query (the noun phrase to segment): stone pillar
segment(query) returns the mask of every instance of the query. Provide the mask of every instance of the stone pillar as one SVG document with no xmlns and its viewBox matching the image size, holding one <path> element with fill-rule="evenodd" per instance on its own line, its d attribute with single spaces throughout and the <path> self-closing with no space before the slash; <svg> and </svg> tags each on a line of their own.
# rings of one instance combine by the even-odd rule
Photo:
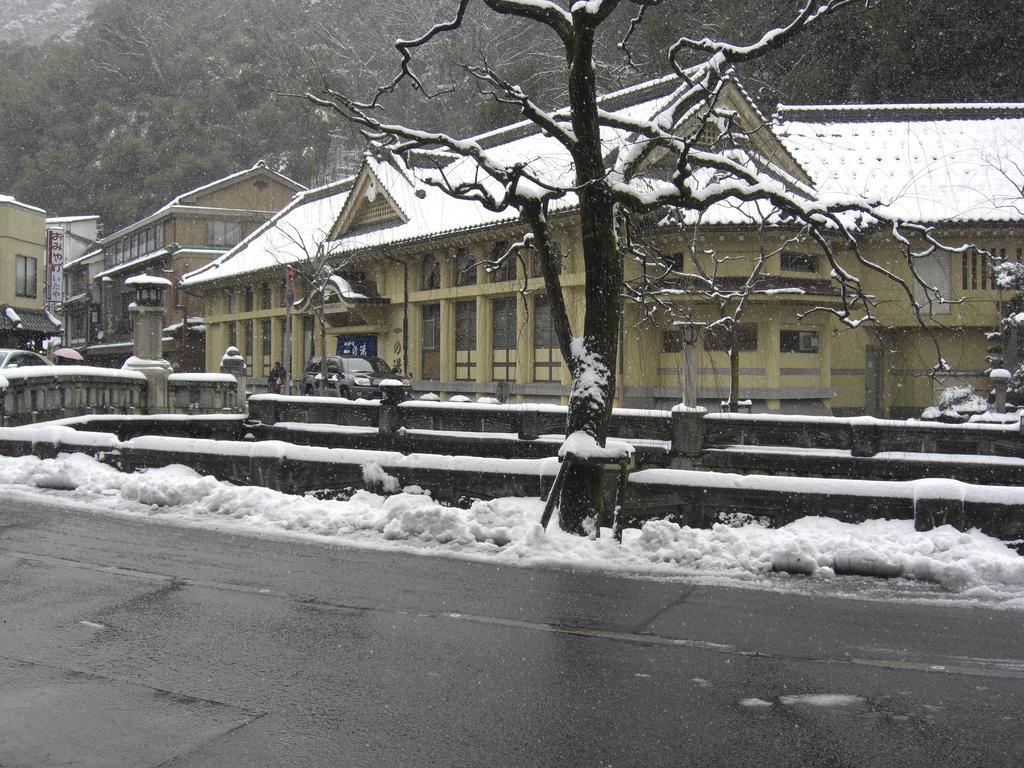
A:
<svg viewBox="0 0 1024 768">
<path fill-rule="evenodd" d="M 994 393 L 994 411 L 1001 414 L 1006 412 L 1006 400 L 1009 381 L 1012 375 L 1009 370 L 1002 368 L 992 369 L 989 375 L 993 385 Z"/>
<path fill-rule="evenodd" d="M 162 337 L 164 321 L 164 293 L 171 284 L 166 278 L 144 275 L 138 275 L 125 280 L 125 285 L 134 286 L 137 300 L 129 308 L 133 321 L 133 355 L 121 367 L 126 370 L 138 370 L 144 374 L 147 380 L 147 413 L 152 414 L 168 412 L 168 380 L 172 370 L 170 364 L 162 358 Z"/>
<path fill-rule="evenodd" d="M 686 405 L 677 405 L 672 410 L 671 416 L 672 424 L 672 436 L 670 454 L 670 467 L 680 469 L 694 469 L 694 460 L 699 458 L 703 449 L 704 435 L 704 428 L 703 421 L 707 411 L 702 407 L 690 407 Z"/>
</svg>

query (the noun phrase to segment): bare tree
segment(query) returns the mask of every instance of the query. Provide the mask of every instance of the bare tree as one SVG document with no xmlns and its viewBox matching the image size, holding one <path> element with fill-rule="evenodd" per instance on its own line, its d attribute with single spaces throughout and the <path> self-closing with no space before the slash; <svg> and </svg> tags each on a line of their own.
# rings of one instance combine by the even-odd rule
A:
<svg viewBox="0 0 1024 768">
<path fill-rule="evenodd" d="M 623 262 L 619 228 L 624 213 L 643 214 L 669 207 L 699 213 L 720 202 L 767 204 L 804 228 L 825 255 L 840 287 L 839 303 L 816 308 L 853 327 L 871 318 L 856 270 L 870 270 L 898 283 L 913 304 L 912 285 L 889 269 L 868 259 L 857 246 L 857 219 L 868 217 L 891 227 L 897 239 L 906 244 L 911 272 L 915 259 L 940 247 L 929 228 L 892 221 L 859 197 L 820 199 L 813 188 L 746 153 L 708 148 L 698 140 L 704 125 L 730 122 L 732 115 L 719 104 L 734 67 L 777 49 L 826 16 L 864 0 L 806 0 L 787 22 L 746 45 L 680 36 L 665 54 L 675 88 L 656 113 L 635 117 L 605 109 L 598 95 L 596 54 L 601 29 L 619 8 L 636 10 L 619 48 L 628 54 L 630 38 L 656 0 L 453 0 L 453 16 L 414 38 L 395 42 L 401 61 L 398 73 L 368 100 L 359 101 L 326 84 L 306 97 L 361 127 L 381 151 L 404 155 L 426 147 L 473 167 L 474 173 L 449 175 L 441 162 L 424 182 L 495 211 L 515 209 L 528 229 L 528 244 L 538 254 L 561 352 L 573 377 L 566 433 L 581 433 L 601 445 L 605 443 L 615 389 L 615 366 L 622 309 Z M 505 159 L 476 142 L 385 120 L 381 104 L 402 85 L 410 85 L 428 97 L 437 91 L 422 80 L 416 66 L 416 52 L 444 35 L 461 31 L 470 6 L 520 22 L 524 20 L 555 37 L 561 48 L 568 107 L 549 111 L 520 84 L 507 79 L 486 62 L 463 67 L 490 98 L 514 108 L 559 145 L 571 161 L 569 178 L 554 177 L 527 158 Z M 575 336 L 568 319 L 548 225 L 550 207 L 570 200 L 578 212 L 585 276 L 585 313 L 583 329 Z M 581 533 L 600 493 L 599 470 L 579 465 L 567 475 L 562 491 L 559 522 L 564 530 Z M 662 180 L 644 173 L 659 154 L 671 157 L 670 177 Z M 611 153 L 603 142 L 602 129 L 629 136 Z M 679 130 L 698 121 L 696 130 Z"/>
<path fill-rule="evenodd" d="M 281 247 L 274 251 L 275 260 L 284 267 L 293 269 L 296 284 L 302 295 L 288 311 L 297 310 L 312 313 L 318 328 L 319 354 L 322 359 L 327 354 L 326 345 L 327 322 L 326 317 L 327 299 L 337 278 L 335 273 L 342 265 L 342 260 L 331 250 L 327 230 L 305 232 L 286 221 L 281 221 L 274 226 L 282 239 Z M 327 383 L 325 375 L 320 375 L 319 394 L 325 397 Z"/>
</svg>

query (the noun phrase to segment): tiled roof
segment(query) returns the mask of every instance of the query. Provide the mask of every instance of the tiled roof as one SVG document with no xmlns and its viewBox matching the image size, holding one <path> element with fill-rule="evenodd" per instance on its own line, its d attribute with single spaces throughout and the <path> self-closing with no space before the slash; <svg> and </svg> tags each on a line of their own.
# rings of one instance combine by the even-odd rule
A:
<svg viewBox="0 0 1024 768">
<path fill-rule="evenodd" d="M 781 106 L 776 115 L 776 133 L 811 176 L 821 193 L 857 194 L 880 202 L 884 211 L 902 219 L 925 223 L 1018 222 L 1024 219 L 1024 104 L 910 104 L 898 105 Z"/>
<path fill-rule="evenodd" d="M 21 331 L 36 334 L 58 335 L 61 331 L 62 327 L 53 316 L 41 309 L 15 308 L 3 303 L 0 307 L 0 330 L 7 331 Z"/>
<path fill-rule="evenodd" d="M 767 127 L 780 155 L 787 151 L 812 181 L 813 189 L 803 188 L 805 194 L 878 201 L 891 216 L 918 222 L 1024 221 L 1023 179 L 1014 179 L 1024 168 L 1024 104 L 962 104 L 958 105 L 858 105 L 782 107 Z M 516 209 L 493 213 L 477 203 L 452 198 L 437 188 L 438 172 L 425 162 L 411 166 L 399 159 L 385 161 L 367 157 L 364 172 L 371 172 L 405 216 L 377 227 L 346 231 L 327 246 L 336 254 L 356 253 L 511 223 L 519 219 Z M 297 195 L 284 211 L 230 252 L 184 277 L 186 285 L 239 276 L 306 258 L 331 231 L 345 207 L 354 179 Z M 559 142 L 523 121 L 473 138 L 499 164 L 527 164 L 532 174 L 554 187 L 573 188 L 574 170 L 571 158 Z M 673 218 L 674 223 L 688 225 L 699 221 L 706 226 L 751 226 L 763 221 L 780 225 L 785 221 L 769 203 L 725 200 L 700 213 L 685 211 Z M 669 104 L 674 78 L 662 78 L 604 97 L 602 108 L 637 120 L 657 114 Z M 443 163 L 446 182 L 466 181 L 496 187 L 470 160 L 435 151 L 432 156 Z M 609 154 L 633 139 L 623 129 L 602 128 L 602 139 Z M 569 192 L 551 204 L 550 213 L 569 212 L 577 207 L 576 195 Z M 731 159 L 750 166 L 751 150 L 735 149 Z M 710 169 L 697 169 L 693 178 L 708 184 L 715 182 Z M 779 169 L 779 178 L 799 189 L 802 184 Z M 765 119 L 750 105 L 758 121 Z"/>
</svg>

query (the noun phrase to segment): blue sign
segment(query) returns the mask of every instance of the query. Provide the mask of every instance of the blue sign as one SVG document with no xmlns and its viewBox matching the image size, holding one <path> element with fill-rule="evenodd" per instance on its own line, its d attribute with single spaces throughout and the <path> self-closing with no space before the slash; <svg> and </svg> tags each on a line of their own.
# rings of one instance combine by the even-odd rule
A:
<svg viewBox="0 0 1024 768">
<path fill-rule="evenodd" d="M 352 336 L 342 336 L 337 339 L 337 350 L 336 354 L 343 356 L 372 357 L 377 357 L 377 335 L 354 335 Z"/>
</svg>

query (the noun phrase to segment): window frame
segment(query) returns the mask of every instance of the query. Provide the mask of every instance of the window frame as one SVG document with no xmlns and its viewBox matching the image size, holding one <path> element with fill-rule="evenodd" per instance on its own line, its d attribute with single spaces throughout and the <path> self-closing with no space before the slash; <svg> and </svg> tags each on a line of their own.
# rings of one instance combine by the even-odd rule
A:
<svg viewBox="0 0 1024 768">
<path fill-rule="evenodd" d="M 15 261 L 15 296 L 27 298 L 38 298 L 38 257 L 16 254 Z M 31 280 L 29 280 L 29 267 L 31 267 Z"/>
<path fill-rule="evenodd" d="M 818 274 L 820 271 L 820 258 L 818 254 L 801 251 L 783 251 L 780 255 L 780 268 L 782 271 L 803 273 L 804 274 Z M 800 261 L 806 261 L 807 266 L 799 266 Z"/>
</svg>

